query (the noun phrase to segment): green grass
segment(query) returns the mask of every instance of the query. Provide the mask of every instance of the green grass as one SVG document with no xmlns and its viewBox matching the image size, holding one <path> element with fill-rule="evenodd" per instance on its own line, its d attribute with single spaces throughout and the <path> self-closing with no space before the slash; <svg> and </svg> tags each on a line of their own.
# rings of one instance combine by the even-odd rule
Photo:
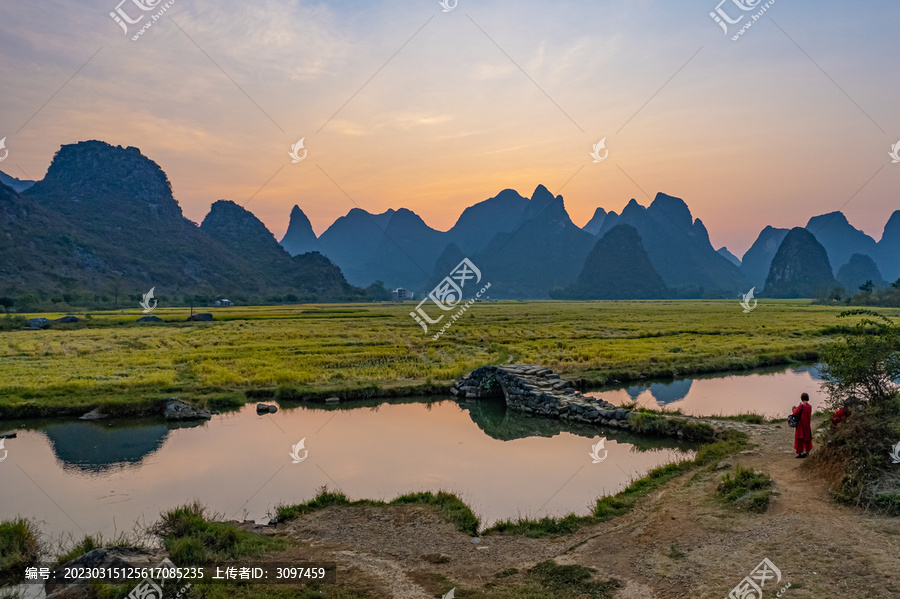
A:
<svg viewBox="0 0 900 599">
<path fill-rule="evenodd" d="M 571 534 L 583 526 L 594 524 L 612 519 L 628 513 L 639 500 L 668 482 L 699 467 L 719 461 L 746 448 L 748 439 L 746 434 L 731 429 L 718 433 L 718 440 L 699 449 L 694 459 L 669 464 L 650 471 L 646 476 L 634 481 L 627 487 L 615 495 L 598 498 L 591 514 L 584 516 L 571 514 L 561 518 L 546 517 L 539 519 L 522 518 L 497 522 L 483 533 L 514 534 L 534 538 Z"/>
<path fill-rule="evenodd" d="M 726 473 L 716 489 L 716 495 L 723 501 L 729 503 L 739 503 L 746 506 L 750 511 L 761 513 L 767 510 L 770 502 L 770 489 L 773 483 L 772 479 L 766 474 L 750 469 L 746 469 L 737 463 L 734 473 Z"/>
<path fill-rule="evenodd" d="M 814 306 L 804 301 L 764 301 L 752 315 L 744 315 L 734 301 L 691 301 L 645 302 L 512 302 L 478 303 L 435 343 L 409 316 L 411 304 L 317 305 L 209 309 L 216 317 L 210 323 L 184 323 L 184 309 L 157 309 L 154 314 L 171 321 L 148 327 L 135 322 L 141 311 L 95 312 L 80 324 L 40 331 L 0 330 L 0 359 L 4 364 L 4 377 L 0 384 L 0 418 L 73 413 L 106 404 L 138 407 L 176 395 L 189 399 L 222 396 L 239 397 L 247 392 L 276 391 L 301 398 L 366 389 L 381 394 L 430 383 L 435 392 L 446 392 L 447 383 L 479 366 L 514 361 L 544 364 L 572 380 L 591 386 L 661 377 L 748 369 L 816 359 L 819 349 L 840 331 L 832 328 L 840 307 Z M 63 314 L 27 314 L 55 318 Z M 884 309 L 885 314 L 900 314 L 900 310 Z"/>
<path fill-rule="evenodd" d="M 271 551 L 283 550 L 287 545 L 286 541 L 242 530 L 230 523 L 210 521 L 203 506 L 195 502 L 178 507 L 163 514 L 156 530 L 162 540 L 165 548 L 173 562 L 180 566 L 208 564 L 217 561 L 235 560 L 247 557 L 255 557 Z"/>
<path fill-rule="evenodd" d="M 25 519 L 19 518 L 12 520 L 5 520 L 0 523 L 0 585 L 24 579 L 24 569 L 37 561 L 39 552 L 38 531 L 34 523 Z"/>
<path fill-rule="evenodd" d="M 493 579 L 480 588 L 467 588 L 446 578 L 445 576 L 431 572 L 415 571 L 410 574 L 413 580 L 425 588 L 431 596 L 440 597 L 446 594 L 451 588 L 455 588 L 455 598 L 460 599 L 611 599 L 617 590 L 623 586 L 620 581 L 613 579 L 606 580 L 598 579 L 597 570 L 579 565 L 560 565 L 550 559 L 539 563 L 523 572 L 513 568 L 497 573 Z"/>
<path fill-rule="evenodd" d="M 752 424 L 764 424 L 768 422 L 767 418 L 761 414 L 749 413 L 745 413 L 730 415 L 715 415 L 710 417 L 719 420 L 726 420 L 742 422 Z"/>
<path fill-rule="evenodd" d="M 350 501 L 344 493 L 328 491 L 327 487 L 321 487 L 314 498 L 304 503 L 296 504 L 283 504 L 276 507 L 275 514 L 278 522 L 287 522 L 302 516 L 331 506 L 352 507 L 385 507 L 391 505 L 423 505 L 431 507 L 437 513 L 455 525 L 460 532 L 474 536 L 478 535 L 479 520 L 468 506 L 454 494 L 446 492 L 421 492 L 402 495 L 388 502 L 367 499 Z"/>
</svg>

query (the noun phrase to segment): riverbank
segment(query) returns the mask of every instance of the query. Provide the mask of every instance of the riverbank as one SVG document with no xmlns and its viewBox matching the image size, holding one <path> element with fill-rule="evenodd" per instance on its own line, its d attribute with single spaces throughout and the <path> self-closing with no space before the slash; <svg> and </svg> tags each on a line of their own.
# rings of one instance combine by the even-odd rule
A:
<svg viewBox="0 0 900 599">
<path fill-rule="evenodd" d="M 15 330 L 0 332 L 0 358 L 3 362 L 3 379 L 0 383 L 0 419 L 81 414 L 98 407 L 120 416 L 152 414 L 173 395 L 219 410 L 266 398 L 290 401 L 318 401 L 335 396 L 346 399 L 448 394 L 451 382 L 482 365 L 521 362 L 544 364 L 585 390 L 605 385 L 809 362 L 817 358 L 819 349 L 840 332 L 837 307 L 813 306 L 804 301 L 763 301 L 751 314 L 744 314 L 736 302 L 698 300 L 662 302 L 480 302 L 439 341 L 433 342 L 410 317 L 408 304 L 234 308 L 213 309 L 214 321 L 186 323 L 177 309 L 155 311 L 168 323 L 136 323 L 141 312 L 80 314 L 81 322 L 38 331 Z"/>
</svg>

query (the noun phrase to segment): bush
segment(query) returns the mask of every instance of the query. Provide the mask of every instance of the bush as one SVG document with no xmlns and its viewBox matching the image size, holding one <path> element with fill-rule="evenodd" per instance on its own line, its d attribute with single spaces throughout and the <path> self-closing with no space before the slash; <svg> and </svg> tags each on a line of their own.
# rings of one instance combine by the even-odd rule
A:
<svg viewBox="0 0 900 599">
<path fill-rule="evenodd" d="M 7 520 L 0 522 L 0 584 L 16 582 L 23 580 L 25 568 L 36 563 L 39 554 L 38 531 L 36 525 L 25 519 L 20 518 L 13 520 Z"/>
</svg>

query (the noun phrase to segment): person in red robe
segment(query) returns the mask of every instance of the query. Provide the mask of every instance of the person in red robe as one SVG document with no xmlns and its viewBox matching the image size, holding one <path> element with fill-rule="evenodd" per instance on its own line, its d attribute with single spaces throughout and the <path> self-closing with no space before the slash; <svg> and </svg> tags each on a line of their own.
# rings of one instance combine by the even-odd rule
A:
<svg viewBox="0 0 900 599">
<path fill-rule="evenodd" d="M 801 404 L 793 408 L 792 413 L 799 418 L 799 422 L 795 430 L 795 450 L 797 453 L 797 458 L 807 458 L 812 447 L 812 442 L 811 423 L 812 409 L 809 403 L 809 397 L 807 393 L 802 393 L 801 398 Z"/>
</svg>

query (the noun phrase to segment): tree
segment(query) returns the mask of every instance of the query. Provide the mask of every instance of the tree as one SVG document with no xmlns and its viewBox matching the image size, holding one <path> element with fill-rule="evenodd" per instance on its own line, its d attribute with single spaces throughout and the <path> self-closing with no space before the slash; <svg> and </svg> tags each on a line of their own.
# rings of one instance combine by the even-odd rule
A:
<svg viewBox="0 0 900 599">
<path fill-rule="evenodd" d="M 826 346 L 821 353 L 822 363 L 823 388 L 828 392 L 830 405 L 836 409 L 851 395 L 866 399 L 872 405 L 886 404 L 897 395 L 899 388 L 895 381 L 900 380 L 900 328 L 884 315 L 868 310 L 854 310 L 840 314 L 841 318 L 860 315 L 865 316 L 848 333 L 843 341 Z"/>
<path fill-rule="evenodd" d="M 9 312 L 9 309 L 15 305 L 15 299 L 8 297 L 0 297 L 0 306 L 3 306 L 5 312 Z"/>
<path fill-rule="evenodd" d="M 900 279 L 898 279 L 898 280 L 890 284 L 890 285 L 892 288 L 900 290 Z"/>
<path fill-rule="evenodd" d="M 859 287 L 860 291 L 864 292 L 865 293 L 872 293 L 874 290 L 874 284 L 871 280 L 867 280 L 867 282 Z"/>
</svg>

